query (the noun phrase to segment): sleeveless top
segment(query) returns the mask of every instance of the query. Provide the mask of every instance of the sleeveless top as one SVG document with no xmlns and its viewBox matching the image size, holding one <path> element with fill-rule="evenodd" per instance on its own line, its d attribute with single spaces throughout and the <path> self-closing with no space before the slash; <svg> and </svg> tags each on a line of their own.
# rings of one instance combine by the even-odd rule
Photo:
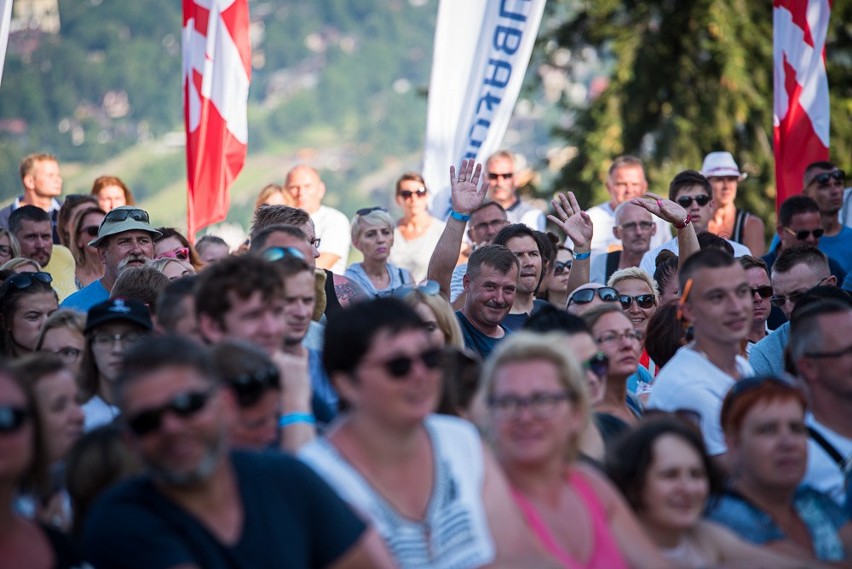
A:
<svg viewBox="0 0 852 569">
<path fill-rule="evenodd" d="M 731 240 L 739 243 L 743 243 L 743 235 L 746 222 L 750 214 L 745 210 L 737 208 L 731 237 L 730 238 Z"/>
<path fill-rule="evenodd" d="M 484 474 L 482 443 L 476 430 L 470 423 L 451 416 L 431 415 L 423 422 L 432 443 L 434 466 L 434 481 L 424 520 L 415 520 L 404 516 L 347 461 L 327 439 L 316 439 L 299 450 L 299 457 L 317 471 L 338 493 L 347 502 L 376 528 L 400 567 L 405 568 L 462 569 L 484 566 L 495 560 L 495 549 L 485 513 L 482 497 Z"/>
<path fill-rule="evenodd" d="M 629 569 L 621 553 L 605 518 L 603 506 L 594 491 L 580 472 L 572 469 L 568 476 L 568 482 L 573 488 L 585 506 L 592 524 L 593 538 L 593 549 L 589 560 L 583 563 L 575 559 L 559 545 L 548 527 L 544 523 L 531 501 L 516 489 L 512 489 L 513 495 L 532 531 L 546 550 L 567 569 Z"/>
</svg>

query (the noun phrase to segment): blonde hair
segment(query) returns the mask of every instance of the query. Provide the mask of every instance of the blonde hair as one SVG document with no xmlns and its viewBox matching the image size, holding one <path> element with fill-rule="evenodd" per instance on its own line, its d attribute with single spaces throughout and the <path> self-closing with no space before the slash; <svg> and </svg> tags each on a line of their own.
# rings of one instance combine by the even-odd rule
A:
<svg viewBox="0 0 852 569">
<path fill-rule="evenodd" d="M 9 241 L 9 245 L 11 249 L 11 260 L 20 256 L 20 246 L 18 241 L 14 234 L 11 233 L 8 229 L 0 227 L 0 237 L 7 236 Z"/>
<path fill-rule="evenodd" d="M 606 286 L 617 289 L 617 284 L 623 281 L 632 279 L 644 281 L 649 287 L 655 298 L 656 303 L 659 304 L 659 294 L 658 285 L 654 279 L 645 271 L 637 267 L 628 267 L 630 268 L 621 269 L 613 273 Z"/>
<path fill-rule="evenodd" d="M 166 266 L 171 263 L 178 263 L 183 269 L 191 274 L 196 274 L 196 270 L 190 263 L 182 261 L 179 259 L 171 257 L 165 257 L 157 259 L 150 262 L 149 265 L 161 273 L 164 272 Z"/>
<path fill-rule="evenodd" d="M 395 224 L 393 219 L 389 213 L 383 209 L 375 209 L 362 215 L 356 213 L 352 220 L 351 231 L 351 238 L 353 242 L 360 238 L 362 233 L 369 227 L 385 227 L 393 231 Z"/>
<path fill-rule="evenodd" d="M 70 309 L 58 309 L 48 316 L 43 324 L 36 343 L 36 350 L 41 350 L 45 336 L 50 330 L 60 328 L 66 328 L 79 333 L 82 338 L 84 336 L 86 315 L 76 310 Z"/>
<path fill-rule="evenodd" d="M 0 270 L 9 270 L 15 272 L 19 272 L 15 270 L 25 265 L 29 265 L 35 268 L 37 272 L 42 272 L 43 270 L 39 263 L 31 259 L 23 257 L 15 257 L 0 266 Z"/>
<path fill-rule="evenodd" d="M 464 349 L 464 341 L 462 332 L 457 318 L 451 306 L 445 298 L 439 294 L 433 295 L 428 295 L 417 289 L 406 295 L 403 299 L 408 305 L 414 308 L 419 304 L 425 304 L 435 315 L 436 321 L 444 336 L 447 346 L 451 346 L 460 349 Z"/>
<path fill-rule="evenodd" d="M 260 191 L 255 202 L 254 210 L 258 210 L 262 206 L 267 205 L 266 202 L 273 194 L 281 194 L 286 206 L 294 207 L 296 202 L 291 193 L 284 186 L 272 183 L 263 187 Z"/>
</svg>

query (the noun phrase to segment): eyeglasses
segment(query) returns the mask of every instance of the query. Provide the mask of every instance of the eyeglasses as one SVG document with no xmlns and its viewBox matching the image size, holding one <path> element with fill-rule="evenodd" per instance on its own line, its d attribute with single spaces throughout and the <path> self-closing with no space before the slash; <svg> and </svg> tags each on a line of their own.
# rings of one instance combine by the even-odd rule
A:
<svg viewBox="0 0 852 569">
<path fill-rule="evenodd" d="M 433 280 L 428 280 L 419 285 L 404 285 L 392 290 L 392 296 L 396 298 L 404 298 L 413 292 L 418 291 L 427 296 L 435 296 L 440 293 L 440 286 L 438 282 Z"/>
<path fill-rule="evenodd" d="M 136 221 L 147 223 L 149 223 L 149 216 L 146 211 L 139 209 L 114 209 L 107 213 L 104 219 L 104 222 L 118 222 L 126 220 L 128 217 Z"/>
<path fill-rule="evenodd" d="M 801 297 L 808 290 L 794 292 L 786 296 L 782 295 L 771 296 L 770 301 L 772 305 L 780 308 L 784 306 L 788 301 L 795 305 Z M 823 277 L 814 287 L 822 285 L 829 277 Z"/>
<path fill-rule="evenodd" d="M 852 355 L 852 344 L 851 344 L 845 348 L 831 352 L 806 352 L 804 356 L 816 359 L 831 359 L 840 358 L 848 355 Z"/>
<path fill-rule="evenodd" d="M 596 339 L 596 342 L 600 344 L 612 343 L 621 339 L 626 339 L 642 343 L 641 342 L 645 335 L 640 330 L 629 330 L 621 333 L 613 332 L 607 332 Z"/>
<path fill-rule="evenodd" d="M 167 251 L 157 255 L 156 259 L 169 258 L 175 258 L 182 261 L 186 261 L 189 260 L 190 254 L 190 249 L 186 247 L 182 247 L 184 248 L 179 248 L 173 251 Z"/>
<path fill-rule="evenodd" d="M 572 302 L 578 304 L 586 304 L 592 301 L 597 295 L 603 302 L 614 302 L 618 301 L 619 294 L 614 288 L 608 287 L 602 287 L 597 289 L 584 289 L 574 292 L 569 299 L 568 304 L 569 306 Z"/>
<path fill-rule="evenodd" d="M 99 229 L 99 227 L 95 225 L 87 226 L 80 229 L 80 235 L 87 235 L 90 237 L 97 237 Z"/>
<path fill-rule="evenodd" d="M 492 396 L 488 401 L 488 405 L 496 414 L 505 418 L 514 416 L 524 408 L 528 409 L 532 415 L 538 418 L 548 418 L 554 415 L 560 404 L 565 401 L 572 400 L 573 396 L 567 392 L 535 392 L 526 397 L 514 395 Z"/>
<path fill-rule="evenodd" d="M 751 289 L 752 297 L 756 294 L 765 299 L 771 297 L 773 293 L 773 288 L 769 285 L 765 285 L 757 287 L 752 287 Z"/>
<path fill-rule="evenodd" d="M 572 268 L 573 260 L 569 260 L 562 262 L 555 262 L 554 267 L 554 275 L 559 276 L 568 271 Z"/>
<path fill-rule="evenodd" d="M 585 371 L 590 371 L 600 378 L 603 378 L 607 376 L 609 368 L 609 359 L 607 355 L 602 352 L 598 352 L 590 358 L 583 362 L 582 366 Z"/>
<path fill-rule="evenodd" d="M 434 348 L 423 351 L 419 354 L 412 357 L 408 356 L 398 356 L 382 362 L 372 362 L 385 368 L 386 372 L 394 379 L 402 379 L 410 372 L 416 360 L 420 360 L 427 369 L 435 369 L 440 365 L 441 361 L 442 350 Z M 370 362 L 361 362 L 364 363 L 372 363 Z"/>
<path fill-rule="evenodd" d="M 619 295 L 619 302 L 621 303 L 622 309 L 627 310 L 631 307 L 632 303 L 635 301 L 638 306 L 643 309 L 648 309 L 655 305 L 656 305 L 656 297 L 652 294 L 644 294 L 635 296 L 625 295 Z"/>
<path fill-rule="evenodd" d="M 413 192 L 409 190 L 401 190 L 398 194 L 402 199 L 406 200 L 410 199 L 415 195 L 419 198 L 424 197 L 427 193 L 426 188 L 421 188 Z"/>
<path fill-rule="evenodd" d="M 360 216 L 364 216 L 376 211 L 387 212 L 387 208 L 376 206 L 375 207 L 365 208 L 360 209 L 356 211 L 356 215 Z"/>
<path fill-rule="evenodd" d="M 135 435 L 141 437 L 159 430 L 162 424 L 163 416 L 166 412 L 171 412 L 181 418 L 189 418 L 196 414 L 204 408 L 216 388 L 205 391 L 190 391 L 178 395 L 160 407 L 142 411 L 127 419 L 127 425 Z"/>
<path fill-rule="evenodd" d="M 711 197 L 705 194 L 701 194 L 693 197 L 689 196 L 682 196 L 677 198 L 676 200 L 679 205 L 685 209 L 691 207 L 694 200 L 700 208 L 706 205 L 711 201 Z"/>
<path fill-rule="evenodd" d="M 0 406 L 0 435 L 12 434 L 18 431 L 24 425 L 31 415 L 30 411 L 23 408 L 5 405 L 7 406 Z"/>
<path fill-rule="evenodd" d="M 43 272 L 27 272 L 14 274 L 6 278 L 0 287 L 0 298 L 4 295 L 13 287 L 19 290 L 23 290 L 28 288 L 37 282 L 49 285 L 52 281 L 52 277 L 49 273 Z"/>
<path fill-rule="evenodd" d="M 504 179 L 509 179 L 514 176 L 514 172 L 504 173 L 495 173 L 489 172 L 487 175 L 489 180 L 496 180 L 501 178 Z"/>
<path fill-rule="evenodd" d="M 833 179 L 841 183 L 842 184 L 845 180 L 845 172 L 839 169 L 834 171 L 820 174 L 816 176 L 812 179 L 811 183 L 816 183 L 821 186 L 825 186 L 829 184 L 830 180 Z"/>
<path fill-rule="evenodd" d="M 289 257 L 296 258 L 303 261 L 305 260 L 305 256 L 302 251 L 294 247 L 271 247 L 264 250 L 261 254 L 262 257 L 267 260 L 273 262 Z"/>
<path fill-rule="evenodd" d="M 82 350 L 72 347 L 64 347 L 52 352 L 60 358 L 63 362 L 67 364 L 71 364 L 75 363 L 81 354 Z"/>
<path fill-rule="evenodd" d="M 309 244 L 313 246 L 314 248 L 319 249 L 321 244 L 321 238 L 317 238 L 315 237 L 309 241 Z"/>
<path fill-rule="evenodd" d="M 270 389 L 280 389 L 280 375 L 278 369 L 274 367 L 269 367 L 251 374 L 243 374 L 232 379 L 228 379 L 226 382 L 235 393 L 237 397 L 237 401 L 240 407 L 249 407 L 255 404 L 261 397 L 264 393 Z"/>
<path fill-rule="evenodd" d="M 820 238 L 824 235 L 824 231 L 821 227 L 813 230 L 806 230 L 794 231 L 788 227 L 784 227 L 784 231 L 793 236 L 800 241 L 805 241 L 811 234 L 816 239 Z"/>
<path fill-rule="evenodd" d="M 92 335 L 92 345 L 94 349 L 102 350 L 111 348 L 117 343 L 124 345 L 131 345 L 136 343 L 145 338 L 146 334 L 139 332 L 127 332 L 123 334 L 111 334 L 100 332 Z"/>
<path fill-rule="evenodd" d="M 638 228 L 646 231 L 651 229 L 654 225 L 654 223 L 649 221 L 642 221 L 640 222 L 631 222 L 625 223 L 620 225 L 621 229 L 627 231 L 636 231 Z"/>
</svg>

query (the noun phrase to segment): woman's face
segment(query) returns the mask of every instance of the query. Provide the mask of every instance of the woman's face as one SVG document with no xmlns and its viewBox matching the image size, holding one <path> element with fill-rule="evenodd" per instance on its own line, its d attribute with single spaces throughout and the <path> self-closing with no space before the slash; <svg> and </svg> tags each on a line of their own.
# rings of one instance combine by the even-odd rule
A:
<svg viewBox="0 0 852 569">
<path fill-rule="evenodd" d="M 40 378 L 35 384 L 36 401 L 42 418 L 49 462 L 54 462 L 65 458 L 72 445 L 81 435 L 83 431 L 84 417 L 81 407 L 77 402 L 77 387 L 73 376 L 68 368 Z"/>
<path fill-rule="evenodd" d="M 269 194 L 263 201 L 261 205 L 292 205 L 292 200 L 288 200 L 283 191 L 274 191 Z"/>
<path fill-rule="evenodd" d="M 659 437 L 653 442 L 652 453 L 653 458 L 647 472 L 641 498 L 642 507 L 638 512 L 643 522 L 655 528 L 675 532 L 684 532 L 694 527 L 701 519 L 709 491 L 708 477 L 701 457 L 694 447 L 679 436 L 669 433 Z"/>
<path fill-rule="evenodd" d="M 92 338 L 88 341 L 92 342 L 92 352 L 95 363 L 101 378 L 110 382 L 114 382 L 120 370 L 124 352 L 134 343 L 142 339 L 146 334 L 143 329 L 133 323 L 119 321 L 105 324 L 97 328 L 92 334 Z M 121 336 L 120 340 L 116 340 L 116 336 Z"/>
<path fill-rule="evenodd" d="M 18 300 L 16 309 L 12 317 L 10 330 L 8 330 L 13 340 L 20 350 L 24 352 L 31 352 L 35 350 L 40 330 L 48 316 L 58 308 L 57 298 L 54 292 L 41 292 L 39 293 L 22 295 Z"/>
<path fill-rule="evenodd" d="M 99 207 L 107 213 L 116 208 L 127 204 L 125 193 L 121 187 L 113 185 L 103 187 L 99 192 L 97 196 Z"/>
<path fill-rule="evenodd" d="M 10 427 L 9 432 L 0 432 L 0 482 L 4 487 L 14 483 L 20 482 L 34 458 L 32 437 L 34 436 L 33 417 L 28 413 L 26 396 L 8 376 L 0 374 L 0 407 L 3 413 L 8 413 L 16 418 L 21 418 L 19 411 L 24 411 L 23 420 L 14 427 Z"/>
<path fill-rule="evenodd" d="M 176 258 L 180 260 L 189 260 L 189 253 L 186 246 L 182 244 L 178 238 L 174 237 L 168 237 L 155 243 L 155 258 L 159 259 L 165 256 Z"/>
<path fill-rule="evenodd" d="M 739 467 L 742 476 L 767 488 L 780 489 L 789 489 L 797 487 L 804 476 L 807 463 L 807 449 L 808 435 L 804 420 L 804 410 L 799 402 L 792 398 L 772 400 L 756 404 L 747 412 L 737 435 L 730 446 L 734 452 L 735 465 Z"/>
<path fill-rule="evenodd" d="M 362 230 L 360 235 L 354 243 L 355 247 L 361 252 L 366 260 L 386 262 L 394 242 L 394 234 L 392 228 L 384 225 L 366 225 Z"/>
<path fill-rule="evenodd" d="M 166 276 L 167 276 L 170 281 L 194 274 L 193 270 L 182 263 L 175 260 L 170 262 L 166 263 L 161 272 Z"/>
<path fill-rule="evenodd" d="M 656 299 L 653 300 L 653 304 L 648 304 L 654 296 L 654 292 L 651 288 L 644 280 L 631 278 L 622 280 L 614 286 L 621 296 L 630 296 L 630 304 L 626 309 L 622 303 L 624 311 L 636 330 L 640 331 L 644 334 L 647 328 L 649 320 L 655 313 L 657 308 Z M 647 306 L 645 307 L 640 306 L 640 299 Z M 638 295 L 639 300 L 635 299 Z"/>
<path fill-rule="evenodd" d="M 585 427 L 586 418 L 569 398 L 565 388 L 560 381 L 557 368 L 549 361 L 541 358 L 504 364 L 496 373 L 493 391 L 489 403 L 490 418 L 501 461 L 515 466 L 545 463 L 563 456 Z"/>
<path fill-rule="evenodd" d="M 556 261 L 554 264 L 554 272 L 548 288 L 556 292 L 566 292 L 569 279 L 571 266 L 573 262 L 573 256 L 571 252 L 560 248 L 557 253 Z"/>
<path fill-rule="evenodd" d="M 425 323 L 426 329 L 430 339 L 434 345 L 443 348 L 446 344 L 446 339 L 443 331 L 438 324 L 436 314 L 426 303 L 421 302 L 414 306 L 415 311 Z"/>
<path fill-rule="evenodd" d="M 428 193 L 424 185 L 416 180 L 404 180 L 399 185 L 396 195 L 396 201 L 398 205 L 403 211 L 406 218 L 410 218 L 417 214 L 424 212 L 428 206 Z"/>
<path fill-rule="evenodd" d="M 51 328 L 45 332 L 40 350 L 51 352 L 60 357 L 75 377 L 79 374 L 82 358 L 82 354 L 85 349 L 85 336 L 77 330 L 66 326 L 60 326 Z"/>
<path fill-rule="evenodd" d="M 621 312 L 610 312 L 601 316 L 592 328 L 592 333 L 599 349 L 609 357 L 609 378 L 614 379 L 626 378 L 636 372 L 641 351 L 641 343 L 636 337 L 636 332 L 630 320 Z"/>
<path fill-rule="evenodd" d="M 13 258 L 13 253 L 9 236 L 3 233 L 0 237 L 0 266 Z"/>
<path fill-rule="evenodd" d="M 91 253 L 96 255 L 96 248 L 88 245 L 89 242 L 97 237 L 98 228 L 106 215 L 98 212 L 91 212 L 84 216 L 80 224 L 80 230 L 76 235 L 78 246 L 85 248 Z"/>
</svg>

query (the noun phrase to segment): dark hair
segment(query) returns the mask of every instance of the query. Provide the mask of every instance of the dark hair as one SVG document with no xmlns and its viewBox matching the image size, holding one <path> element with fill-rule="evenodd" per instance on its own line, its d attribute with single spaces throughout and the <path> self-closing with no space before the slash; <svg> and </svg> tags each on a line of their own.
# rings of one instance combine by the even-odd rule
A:
<svg viewBox="0 0 852 569">
<path fill-rule="evenodd" d="M 809 164 L 806 168 L 803 174 L 803 188 L 808 185 L 808 178 L 811 172 L 816 169 L 825 170 L 832 170 L 837 167 L 833 162 L 829 161 L 816 161 Z"/>
<path fill-rule="evenodd" d="M 734 265 L 736 261 L 734 257 L 726 252 L 715 248 L 702 250 L 689 257 L 683 264 L 679 272 L 679 280 L 680 288 L 683 292 L 687 281 L 698 271 L 705 268 L 712 269 L 724 268 Z"/>
<path fill-rule="evenodd" d="M 425 180 L 419 172 L 410 171 L 404 173 L 400 176 L 396 182 L 395 187 L 395 193 L 398 194 L 401 190 L 401 186 L 402 182 L 407 181 L 414 181 L 420 183 L 425 189 L 426 187 Z"/>
<path fill-rule="evenodd" d="M 677 318 L 677 311 L 678 307 L 676 302 L 667 302 L 658 308 L 649 321 L 646 330 L 644 346 L 649 356 L 658 368 L 662 368 L 674 355 L 678 349 L 687 343 L 684 329 Z"/>
<path fill-rule="evenodd" d="M 694 170 L 684 170 L 677 174 L 670 183 L 669 188 L 669 199 L 675 201 L 678 193 L 682 190 L 697 186 L 703 189 L 708 196 L 712 198 L 712 186 L 705 176 Z"/>
<path fill-rule="evenodd" d="M 525 237 L 529 237 L 536 241 L 541 256 L 541 246 L 536 239 L 534 230 L 522 223 L 514 223 L 503 227 L 495 236 L 492 243 L 496 245 L 503 245 L 505 246 L 508 241 L 514 238 Z"/>
<path fill-rule="evenodd" d="M 523 325 L 524 330 L 542 333 L 553 332 L 562 332 L 568 335 L 584 333 L 592 335 L 583 318 L 559 309 L 549 304 L 535 311 Z"/>
<path fill-rule="evenodd" d="M 165 287 L 161 290 L 156 303 L 156 316 L 158 325 L 163 329 L 169 332 L 173 332 L 177 322 L 184 318 L 185 313 L 181 306 L 185 298 L 193 296 L 195 287 L 197 280 L 197 275 L 191 275 L 168 282 Z"/>
<path fill-rule="evenodd" d="M 663 249 L 657 256 L 655 262 L 655 269 L 653 275 L 653 279 L 657 284 L 659 290 L 657 292 L 661 295 L 663 291 L 671 280 L 677 278 L 679 260 L 678 256 L 669 250 Z"/>
<path fill-rule="evenodd" d="M 78 205 L 88 202 L 94 207 L 98 207 L 98 202 L 92 195 L 76 194 L 70 194 L 65 197 L 57 216 L 57 227 L 60 243 L 68 248 L 70 241 L 70 235 L 66 230 L 66 226 L 70 220 L 72 213 Z"/>
<path fill-rule="evenodd" d="M 15 348 L 15 344 L 9 329 L 20 302 L 22 298 L 26 296 L 47 293 L 53 293 L 54 297 L 58 299 L 56 292 L 49 283 L 45 283 L 33 278 L 31 284 L 25 288 L 21 289 L 10 285 L 0 297 L 0 356 L 12 358 L 18 355 Z M 10 279 L 15 278 L 17 274 L 10 274 L 4 281 L 4 283 Z"/>
<path fill-rule="evenodd" d="M 503 275 L 508 274 L 512 269 L 519 271 L 519 263 L 516 257 L 509 249 L 502 245 L 494 244 L 487 244 L 473 251 L 468 260 L 467 273 L 468 278 L 472 280 L 478 276 L 481 266 L 486 265 L 493 268 Z"/>
<path fill-rule="evenodd" d="M 647 481 L 648 475 L 654 460 L 654 443 L 663 436 L 670 435 L 680 438 L 697 452 L 707 475 L 710 496 L 720 495 L 723 485 L 722 477 L 707 454 L 700 432 L 697 428 L 688 424 L 685 420 L 673 417 L 663 416 L 644 420 L 634 429 L 627 431 L 607 454 L 606 463 L 606 471 L 613 483 L 619 488 L 634 511 L 640 512 L 644 509 L 643 494 Z"/>
<path fill-rule="evenodd" d="M 784 273 L 788 272 L 797 265 L 802 264 L 806 264 L 815 271 L 826 276 L 830 275 L 830 270 L 827 257 L 824 253 L 815 247 L 806 244 L 802 244 L 787 248 L 780 252 L 772 267 L 772 273 Z"/>
<path fill-rule="evenodd" d="M 744 255 L 736 259 L 745 270 L 751 270 L 749 269 L 759 268 L 763 270 L 768 273 L 768 268 L 766 264 L 762 259 L 755 257 L 751 255 Z"/>
<path fill-rule="evenodd" d="M 177 229 L 169 227 L 161 227 L 156 230 L 160 232 L 159 236 L 154 235 L 154 242 L 155 244 L 171 237 L 175 238 L 185 247 L 189 250 L 189 262 L 197 273 L 204 265 L 194 247 L 183 234 L 178 231 Z"/>
<path fill-rule="evenodd" d="M 224 246 L 230 248 L 227 242 L 219 236 L 213 235 L 208 234 L 201 237 L 197 240 L 195 245 L 196 251 L 200 254 L 203 249 L 209 246 Z"/>
<path fill-rule="evenodd" d="M 147 305 L 151 313 L 155 313 L 157 309 L 157 301 L 160 294 L 169 283 L 168 277 L 160 271 L 150 266 L 126 267 L 119 275 L 110 293 L 110 298 L 132 298 L 140 301 Z"/>
<path fill-rule="evenodd" d="M 810 197 L 803 195 L 796 195 L 788 198 L 780 205 L 778 213 L 778 225 L 784 227 L 789 226 L 792 222 L 792 218 L 796 215 L 804 213 L 819 213 L 819 208 L 817 203 Z"/>
<path fill-rule="evenodd" d="M 41 222 L 51 222 L 50 214 L 41 208 L 33 205 L 24 205 L 12 211 L 8 219 L 7 226 L 11 233 L 17 235 L 21 229 L 22 221 Z"/>
<path fill-rule="evenodd" d="M 497 202 L 493 201 L 486 201 L 473 210 L 470 215 L 472 217 L 479 212 L 484 210 L 489 207 L 494 207 L 505 214 L 505 208 Z"/>
<path fill-rule="evenodd" d="M 275 233 L 283 233 L 301 241 L 307 242 L 307 236 L 304 231 L 295 225 L 277 224 L 271 224 L 256 232 L 252 237 L 250 243 L 250 252 L 262 252 L 266 247 L 266 243 L 270 236 Z"/>
<path fill-rule="evenodd" d="M 700 250 L 717 249 L 723 251 L 732 256 L 734 256 L 734 250 L 732 245 L 725 239 L 708 231 L 704 231 L 697 234 L 697 240 Z"/>
<path fill-rule="evenodd" d="M 248 299 L 256 292 L 260 292 L 263 300 L 267 301 L 277 297 L 283 297 L 283 283 L 276 265 L 258 256 L 253 255 L 229 256 L 207 268 L 199 274 L 195 290 L 195 299 L 197 315 L 206 314 L 220 325 L 224 325 L 224 316 L 231 308 L 230 292 L 240 299 Z"/>
<path fill-rule="evenodd" d="M 838 291 L 846 296 L 845 301 L 832 298 L 822 298 L 818 300 L 809 297 L 802 303 L 803 296 L 797 303 L 791 316 L 788 349 L 793 360 L 797 360 L 824 342 L 823 332 L 817 324 L 817 319 L 823 315 L 840 314 L 846 314 L 852 312 L 852 296 L 841 289 L 834 287 L 817 287 L 806 293 L 813 297 L 813 293 L 817 288 Z"/>
<path fill-rule="evenodd" d="M 311 219 L 308 213 L 301 209 L 289 206 L 281 205 L 270 205 L 256 209 L 253 216 L 250 232 L 250 240 L 254 241 L 259 232 L 268 226 L 273 225 L 291 225 L 301 227 L 308 223 Z"/>
<path fill-rule="evenodd" d="M 478 390 L 480 381 L 481 363 L 477 357 L 467 351 L 452 347 L 448 347 L 444 354 L 443 376 L 441 400 L 438 405 L 436 413 L 458 416 L 463 412 L 467 412 Z"/>
</svg>

